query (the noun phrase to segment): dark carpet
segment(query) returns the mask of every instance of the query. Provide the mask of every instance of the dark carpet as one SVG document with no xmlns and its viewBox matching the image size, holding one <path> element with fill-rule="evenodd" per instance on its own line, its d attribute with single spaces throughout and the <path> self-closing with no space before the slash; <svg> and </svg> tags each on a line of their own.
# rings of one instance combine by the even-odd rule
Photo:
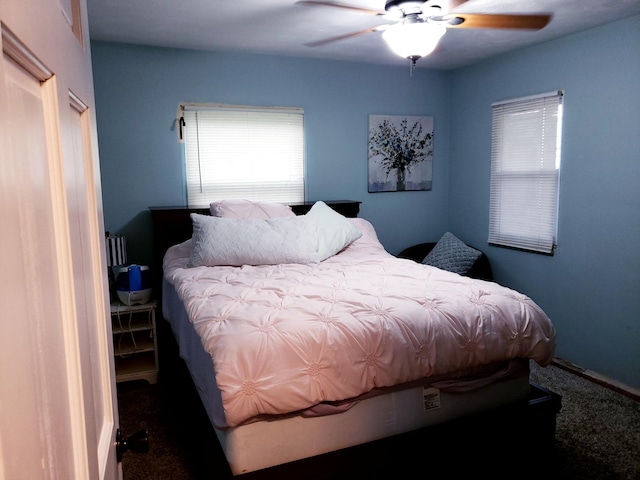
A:
<svg viewBox="0 0 640 480">
<path fill-rule="evenodd" d="M 399 469 L 391 472 L 378 470 L 376 460 L 387 453 L 400 456 L 409 450 L 392 450 L 383 444 L 377 453 L 352 457 L 340 467 L 341 474 L 329 478 L 437 478 L 442 471 L 450 473 L 452 478 L 466 478 L 470 472 L 485 471 L 493 465 L 511 464 L 500 474 L 492 475 L 493 478 L 588 479 L 623 479 L 640 480 L 640 402 L 555 366 L 544 368 L 532 364 L 532 382 L 562 396 L 562 406 L 557 416 L 556 439 L 551 452 L 526 452 L 515 462 L 510 462 L 508 453 L 499 449 L 475 458 L 460 454 L 455 447 L 434 455 L 431 447 L 420 448 L 414 444 L 424 439 L 411 440 L 418 462 L 410 467 L 411 474 Z M 169 347 L 161 360 L 161 374 L 158 384 L 150 385 L 145 382 L 129 382 L 118 384 L 120 427 L 125 437 L 145 428 L 149 434 L 149 451 L 145 453 L 125 452 L 123 460 L 124 480 L 172 480 L 227 479 L 231 476 L 217 440 L 184 365 Z M 460 439 L 460 443 L 477 442 L 479 446 L 487 442 L 483 432 Z M 320 478 L 314 470 L 301 470 L 285 478 Z M 284 478 L 282 472 L 278 472 L 262 478 Z M 361 475 L 365 463 L 367 475 Z M 462 476 L 462 466 L 467 468 Z"/>
<path fill-rule="evenodd" d="M 562 396 L 562 408 L 557 418 L 555 449 L 557 471 L 552 478 L 567 479 L 621 479 L 640 480 L 640 402 L 622 394 L 618 393 L 556 366 L 542 368 L 532 363 L 531 370 L 531 380 Z"/>
</svg>

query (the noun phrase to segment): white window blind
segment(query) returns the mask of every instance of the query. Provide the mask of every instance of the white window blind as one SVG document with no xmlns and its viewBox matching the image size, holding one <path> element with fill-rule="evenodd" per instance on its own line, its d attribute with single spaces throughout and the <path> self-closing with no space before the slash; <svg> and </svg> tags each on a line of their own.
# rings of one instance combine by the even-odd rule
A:
<svg viewBox="0 0 640 480">
<path fill-rule="evenodd" d="M 183 112 L 188 204 L 192 206 L 205 206 L 216 200 L 229 199 L 245 199 L 257 201 L 292 203 L 304 201 L 304 155 L 303 110 L 298 108 L 253 107 L 249 106 L 184 104 L 181 108 Z"/>
<path fill-rule="evenodd" d="M 552 92 L 493 104 L 489 235 L 488 242 L 493 244 L 549 254 L 553 253 L 556 243 L 559 184 L 562 104 L 563 92 Z"/>
</svg>

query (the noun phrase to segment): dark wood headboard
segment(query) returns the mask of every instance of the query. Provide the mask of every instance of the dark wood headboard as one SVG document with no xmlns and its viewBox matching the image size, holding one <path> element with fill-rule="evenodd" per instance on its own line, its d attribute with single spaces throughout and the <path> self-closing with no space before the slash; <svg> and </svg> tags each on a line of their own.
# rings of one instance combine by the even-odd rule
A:
<svg viewBox="0 0 640 480">
<path fill-rule="evenodd" d="M 166 206 L 168 207 L 150 207 L 153 225 L 154 241 L 154 264 L 151 271 L 158 273 L 153 275 L 155 292 L 160 292 L 162 276 L 162 263 L 164 255 L 169 247 L 180 243 L 192 237 L 192 221 L 190 217 L 191 212 L 206 215 L 210 214 L 209 206 L 194 207 Z M 361 202 L 349 200 L 338 200 L 334 201 L 325 201 L 326 204 L 346 217 L 354 218 L 358 216 Z M 289 204 L 296 215 L 302 215 L 308 212 L 316 201 Z"/>
</svg>

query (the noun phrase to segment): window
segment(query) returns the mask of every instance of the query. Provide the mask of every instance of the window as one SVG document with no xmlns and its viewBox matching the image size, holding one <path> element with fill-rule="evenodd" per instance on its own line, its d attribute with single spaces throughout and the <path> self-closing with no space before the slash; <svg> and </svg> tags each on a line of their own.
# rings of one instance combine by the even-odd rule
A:
<svg viewBox="0 0 640 480">
<path fill-rule="evenodd" d="M 213 104 L 185 104 L 181 107 L 181 122 L 184 132 L 188 206 L 205 206 L 213 201 L 231 198 L 273 202 L 292 203 L 304 201 L 304 159 L 303 110 L 298 108 L 259 107 Z"/>
<path fill-rule="evenodd" d="M 549 254 L 553 254 L 556 244 L 560 162 L 561 126 L 563 92 L 552 92 L 493 104 L 489 234 L 488 242 L 492 244 Z"/>
</svg>

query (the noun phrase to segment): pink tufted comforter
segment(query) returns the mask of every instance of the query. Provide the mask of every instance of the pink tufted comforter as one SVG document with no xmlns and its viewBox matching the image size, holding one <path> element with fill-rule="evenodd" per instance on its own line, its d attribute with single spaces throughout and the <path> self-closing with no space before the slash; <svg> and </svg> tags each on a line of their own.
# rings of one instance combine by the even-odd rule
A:
<svg viewBox="0 0 640 480">
<path fill-rule="evenodd" d="M 325 401 L 336 401 L 356 397 L 377 387 L 384 387 L 507 359 L 530 358 L 544 366 L 551 361 L 555 345 L 554 328 L 545 313 L 527 296 L 494 283 L 471 279 L 408 260 L 398 259 L 386 252 L 378 240 L 373 226 L 364 219 L 351 219 L 363 233 L 362 237 L 337 255 L 315 265 L 284 264 L 272 266 L 210 267 L 185 268 L 191 249 L 191 241 L 169 248 L 164 261 L 165 280 L 172 284 L 186 307 L 189 317 L 213 361 L 227 425 L 235 426 L 263 414 L 281 414 L 305 409 Z"/>
</svg>

